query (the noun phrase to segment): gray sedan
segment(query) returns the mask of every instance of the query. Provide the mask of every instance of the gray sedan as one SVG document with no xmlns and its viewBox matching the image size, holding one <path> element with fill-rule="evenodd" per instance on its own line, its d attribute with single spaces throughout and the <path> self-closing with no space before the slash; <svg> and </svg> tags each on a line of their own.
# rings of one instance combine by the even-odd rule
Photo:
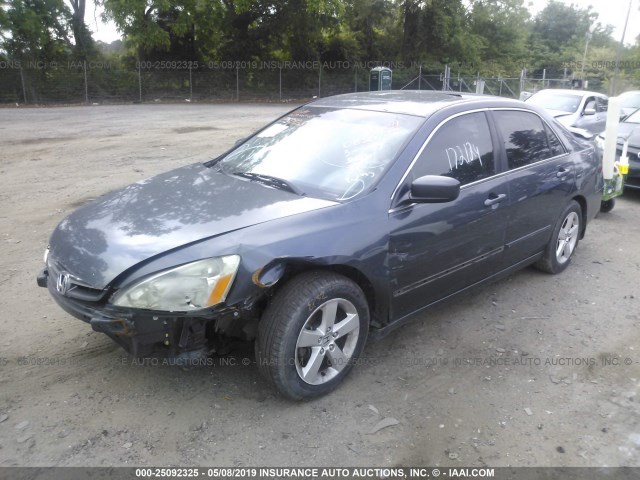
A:
<svg viewBox="0 0 640 480">
<path fill-rule="evenodd" d="M 235 338 L 255 342 L 256 364 L 267 382 L 289 399 L 310 399 L 332 391 L 359 360 L 368 336 L 379 338 L 439 303 L 532 264 L 546 272 L 559 273 L 567 267 L 590 219 L 598 212 L 602 193 L 602 171 L 594 146 L 565 133 L 544 111 L 520 102 L 498 98 L 447 93 L 391 91 L 345 95 L 317 100 L 284 115 L 216 159 L 167 172 L 96 199 L 65 218 L 53 232 L 38 281 L 64 310 L 104 333 L 137 358 L 165 356 L 180 364 L 200 364 L 211 353 L 224 351 Z"/>
</svg>

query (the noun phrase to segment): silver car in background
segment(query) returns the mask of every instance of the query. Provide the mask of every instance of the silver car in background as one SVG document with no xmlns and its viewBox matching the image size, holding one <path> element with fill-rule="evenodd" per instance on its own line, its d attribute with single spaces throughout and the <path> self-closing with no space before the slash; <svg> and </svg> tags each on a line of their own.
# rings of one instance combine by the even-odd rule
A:
<svg viewBox="0 0 640 480">
<path fill-rule="evenodd" d="M 577 90 L 555 89 L 546 89 L 539 91 L 526 99 L 526 102 L 545 109 L 562 124 L 571 129 L 585 130 L 592 135 L 602 132 L 605 128 L 608 105 L 608 96 L 596 92 Z"/>
<path fill-rule="evenodd" d="M 628 116 L 640 108 L 640 91 L 628 91 L 618 95 L 621 102 L 621 118 Z"/>
</svg>

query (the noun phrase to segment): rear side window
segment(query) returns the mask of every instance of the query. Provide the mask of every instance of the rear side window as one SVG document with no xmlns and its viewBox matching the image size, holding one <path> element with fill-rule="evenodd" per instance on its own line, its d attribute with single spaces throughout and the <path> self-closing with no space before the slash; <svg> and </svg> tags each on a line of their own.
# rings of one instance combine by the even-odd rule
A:
<svg viewBox="0 0 640 480">
<path fill-rule="evenodd" d="M 596 101 L 595 97 L 589 97 L 586 102 L 584 107 L 583 112 L 589 110 L 596 110 Z"/>
<path fill-rule="evenodd" d="M 555 133 L 545 124 L 545 129 L 547 133 L 549 144 L 551 150 L 552 156 L 558 156 L 566 153 L 565 149 Z"/>
<path fill-rule="evenodd" d="M 494 115 L 498 130 L 502 137 L 507 156 L 509 169 L 523 167 L 552 157 L 546 130 L 541 119 L 536 114 L 519 111 L 495 111 Z"/>
<path fill-rule="evenodd" d="M 463 185 L 489 177 L 496 173 L 492 140 L 486 117 L 483 111 L 464 115 L 451 119 L 437 130 L 419 157 L 412 172 L 414 179 L 426 175 L 448 176 L 456 179 Z"/>
<path fill-rule="evenodd" d="M 608 110 L 608 99 L 600 97 L 597 97 L 597 111 L 602 112 L 607 112 Z"/>
</svg>

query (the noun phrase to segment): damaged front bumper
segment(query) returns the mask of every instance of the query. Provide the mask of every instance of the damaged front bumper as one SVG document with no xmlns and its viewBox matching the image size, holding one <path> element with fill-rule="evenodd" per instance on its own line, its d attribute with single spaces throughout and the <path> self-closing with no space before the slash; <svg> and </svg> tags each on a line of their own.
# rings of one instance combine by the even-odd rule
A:
<svg viewBox="0 0 640 480">
<path fill-rule="evenodd" d="M 75 317 L 91 325 L 94 331 L 104 333 L 121 346 L 131 355 L 138 358 L 157 356 L 190 360 L 196 360 L 207 356 L 215 347 L 213 340 L 220 326 L 224 325 L 246 323 L 240 321 L 241 313 L 239 309 L 223 306 L 219 306 L 200 312 L 196 315 L 188 313 L 153 311 L 116 307 L 104 301 L 96 302 L 86 301 L 60 294 L 46 267 L 37 275 L 37 283 L 40 287 L 47 288 L 50 294 L 63 310 Z"/>
</svg>

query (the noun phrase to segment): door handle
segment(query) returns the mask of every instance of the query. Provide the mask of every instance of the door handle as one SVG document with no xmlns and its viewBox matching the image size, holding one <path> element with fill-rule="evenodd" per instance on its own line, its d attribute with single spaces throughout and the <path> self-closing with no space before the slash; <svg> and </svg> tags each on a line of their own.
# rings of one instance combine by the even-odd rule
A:
<svg viewBox="0 0 640 480">
<path fill-rule="evenodd" d="M 560 167 L 556 175 L 559 178 L 564 177 L 569 173 L 571 169 L 569 168 Z"/>
<path fill-rule="evenodd" d="M 504 199 L 506 198 L 506 194 L 498 194 L 500 195 L 491 194 L 490 198 L 488 198 L 484 201 L 484 205 L 487 206 L 491 206 L 495 204 L 499 203 Z"/>
</svg>

